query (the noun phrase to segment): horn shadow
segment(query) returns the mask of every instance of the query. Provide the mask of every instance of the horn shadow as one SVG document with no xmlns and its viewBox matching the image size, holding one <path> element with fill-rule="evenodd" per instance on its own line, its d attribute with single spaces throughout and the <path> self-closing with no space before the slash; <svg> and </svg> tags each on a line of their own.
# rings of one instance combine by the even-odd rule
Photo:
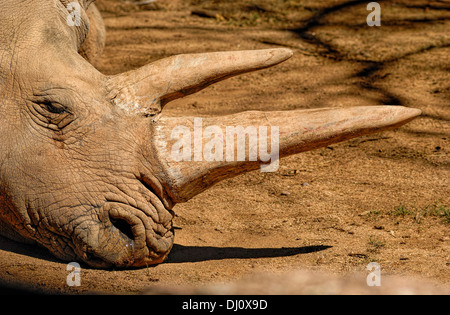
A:
<svg viewBox="0 0 450 315">
<path fill-rule="evenodd" d="M 175 263 L 200 262 L 213 260 L 236 259 L 244 259 L 267 258 L 284 257 L 317 252 L 331 248 L 333 246 L 321 245 L 297 247 L 267 248 L 253 248 L 231 247 L 192 246 L 187 246 L 175 244 L 174 245 L 165 263 Z"/>
</svg>

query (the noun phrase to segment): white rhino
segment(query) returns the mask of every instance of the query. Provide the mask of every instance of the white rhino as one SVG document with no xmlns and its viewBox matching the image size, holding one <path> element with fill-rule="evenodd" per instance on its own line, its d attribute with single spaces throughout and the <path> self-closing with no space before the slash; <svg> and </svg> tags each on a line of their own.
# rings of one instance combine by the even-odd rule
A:
<svg viewBox="0 0 450 315">
<path fill-rule="evenodd" d="M 247 148 L 243 159 L 206 159 L 190 161 L 172 159 L 170 153 L 175 141 L 172 132 L 178 126 L 193 127 L 194 117 L 169 118 L 163 115 L 163 108 L 168 102 L 198 91 L 221 80 L 243 73 L 273 66 L 288 59 L 293 53 L 287 49 L 276 49 L 180 55 L 158 61 L 133 71 L 112 76 L 103 75 L 91 63 L 102 50 L 104 31 L 100 16 L 89 0 L 0 0 L 0 233 L 15 240 L 40 244 L 62 260 L 84 262 L 93 267 L 136 267 L 163 262 L 172 247 L 174 236 L 172 222 L 174 204 L 184 202 L 223 179 L 257 169 L 268 160 L 250 156 L 254 148 Z M 351 138 L 400 126 L 421 114 L 419 110 L 397 106 L 364 107 L 244 113 L 227 116 L 203 118 L 203 127 L 256 126 L 279 127 L 279 157 L 314 149 Z M 73 15 L 74 3 L 79 5 L 79 23 L 69 23 L 68 16 Z M 273 139 L 265 139 L 274 145 Z"/>
</svg>

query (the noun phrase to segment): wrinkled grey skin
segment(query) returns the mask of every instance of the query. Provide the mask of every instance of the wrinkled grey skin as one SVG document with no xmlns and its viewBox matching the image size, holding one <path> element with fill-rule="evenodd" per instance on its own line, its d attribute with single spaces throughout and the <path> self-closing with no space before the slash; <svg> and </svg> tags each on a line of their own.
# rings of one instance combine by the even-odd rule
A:
<svg viewBox="0 0 450 315">
<path fill-rule="evenodd" d="M 150 134 L 149 123 L 152 117 L 124 117 L 107 96 L 106 77 L 101 74 L 79 54 L 89 28 L 89 21 L 83 9 L 81 27 L 69 27 L 66 22 L 68 1 L 45 0 L 10 1 L 0 0 L 0 233 L 16 240 L 37 243 L 49 249 L 56 257 L 69 261 L 83 261 L 95 267 L 122 266 L 141 266 L 161 262 L 170 250 L 173 240 L 171 202 L 165 197 L 159 184 L 152 176 L 154 166 L 146 157 L 151 156 L 148 146 Z M 80 1 L 82 7 L 87 8 L 87 1 Z"/>
</svg>

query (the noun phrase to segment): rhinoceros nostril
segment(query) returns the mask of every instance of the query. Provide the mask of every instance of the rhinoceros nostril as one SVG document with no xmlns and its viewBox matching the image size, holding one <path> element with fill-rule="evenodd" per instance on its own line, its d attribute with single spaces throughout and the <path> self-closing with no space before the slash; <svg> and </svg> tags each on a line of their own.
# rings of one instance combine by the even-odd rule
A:
<svg viewBox="0 0 450 315">
<path fill-rule="evenodd" d="M 132 240 L 134 240 L 135 237 L 132 231 L 131 225 L 125 220 L 123 219 L 118 219 L 110 218 L 112 225 L 127 237 Z"/>
</svg>

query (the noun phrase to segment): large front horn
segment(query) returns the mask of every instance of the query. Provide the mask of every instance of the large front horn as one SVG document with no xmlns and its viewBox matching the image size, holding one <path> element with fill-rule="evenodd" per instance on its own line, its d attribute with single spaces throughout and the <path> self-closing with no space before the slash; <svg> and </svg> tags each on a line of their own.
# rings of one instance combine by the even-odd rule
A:
<svg viewBox="0 0 450 315">
<path fill-rule="evenodd" d="M 153 125 L 151 145 L 161 171 L 155 175 L 163 185 L 173 201 L 184 202 L 221 180 L 246 172 L 257 169 L 263 164 L 262 171 L 276 171 L 278 167 L 278 158 L 314 149 L 356 137 L 399 127 L 421 114 L 421 110 L 399 106 L 368 106 L 364 107 L 337 108 L 268 112 L 247 112 L 221 117 L 201 118 L 185 117 L 177 118 L 162 117 Z"/>
</svg>

